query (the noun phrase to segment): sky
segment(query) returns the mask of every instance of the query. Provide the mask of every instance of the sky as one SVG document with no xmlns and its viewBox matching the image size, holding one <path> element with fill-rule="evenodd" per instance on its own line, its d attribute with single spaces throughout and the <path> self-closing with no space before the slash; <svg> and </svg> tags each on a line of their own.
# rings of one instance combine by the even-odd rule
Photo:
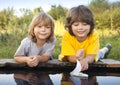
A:
<svg viewBox="0 0 120 85">
<path fill-rule="evenodd" d="M 51 9 L 51 5 L 56 5 L 56 6 L 60 5 L 69 9 L 69 8 L 80 5 L 87 5 L 92 1 L 90 0 L 0 0 L 0 10 L 7 9 L 8 7 L 12 8 L 12 6 L 15 10 L 15 13 L 18 14 L 19 14 L 19 9 L 22 8 L 34 10 L 35 8 L 42 7 L 43 10 L 47 12 L 48 11 Z M 120 0 L 107 0 L 110 2 L 120 1 Z"/>
<path fill-rule="evenodd" d="M 90 0 L 81 0 L 83 1 L 79 0 L 0 0 L 0 9 L 11 7 L 14 7 L 15 9 L 24 8 L 28 8 L 33 10 L 34 8 L 41 7 L 44 9 L 42 10 L 48 11 L 50 9 L 51 5 L 59 5 L 59 4 L 65 7 L 69 8 L 73 6 L 75 6 L 81 4 L 87 5 L 88 4 Z"/>
</svg>

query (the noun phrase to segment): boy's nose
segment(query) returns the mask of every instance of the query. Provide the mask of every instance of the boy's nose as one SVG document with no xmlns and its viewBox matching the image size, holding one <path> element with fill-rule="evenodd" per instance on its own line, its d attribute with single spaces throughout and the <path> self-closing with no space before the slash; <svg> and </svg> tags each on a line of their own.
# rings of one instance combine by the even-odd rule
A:
<svg viewBox="0 0 120 85">
<path fill-rule="evenodd" d="M 83 29 L 83 25 L 80 24 L 78 27 L 79 29 Z"/>
<path fill-rule="evenodd" d="M 42 31 L 45 31 L 45 26 L 42 26 Z"/>
</svg>

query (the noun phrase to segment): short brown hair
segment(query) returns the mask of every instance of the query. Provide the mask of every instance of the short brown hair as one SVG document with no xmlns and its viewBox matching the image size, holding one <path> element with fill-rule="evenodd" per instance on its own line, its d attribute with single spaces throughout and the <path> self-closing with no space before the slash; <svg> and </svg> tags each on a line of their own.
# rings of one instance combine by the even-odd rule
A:
<svg viewBox="0 0 120 85">
<path fill-rule="evenodd" d="M 66 21 L 65 28 L 67 28 L 70 34 L 73 35 L 74 35 L 71 27 L 73 23 L 77 21 L 84 22 L 90 25 L 90 32 L 87 34 L 90 35 L 91 34 L 95 26 L 95 24 L 92 12 L 91 11 L 89 8 L 83 5 L 79 5 L 81 6 L 74 7 L 69 10 L 66 17 Z"/>
<path fill-rule="evenodd" d="M 30 24 L 28 34 L 30 38 L 33 42 L 37 42 L 37 40 L 34 33 L 34 27 L 41 23 L 42 23 L 42 25 L 46 26 L 50 25 L 51 27 L 51 34 L 48 38 L 47 41 L 53 41 L 54 31 L 54 21 L 52 17 L 48 14 L 44 12 L 41 12 L 39 13 L 33 17 L 32 22 Z"/>
</svg>

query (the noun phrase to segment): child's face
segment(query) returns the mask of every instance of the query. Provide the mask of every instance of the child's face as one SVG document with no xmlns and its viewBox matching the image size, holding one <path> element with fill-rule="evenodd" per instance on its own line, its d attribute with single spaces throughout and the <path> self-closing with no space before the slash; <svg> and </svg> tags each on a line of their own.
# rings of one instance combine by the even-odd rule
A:
<svg viewBox="0 0 120 85">
<path fill-rule="evenodd" d="M 35 25 L 34 32 L 35 35 L 38 41 L 38 39 L 42 40 L 40 39 L 45 40 L 50 36 L 52 27 L 50 26 L 45 26 L 40 24 L 36 26 Z"/>
<path fill-rule="evenodd" d="M 86 39 L 87 36 L 90 31 L 90 25 L 84 22 L 74 22 L 72 25 L 72 30 L 74 35 L 78 38 L 82 38 Z"/>
</svg>

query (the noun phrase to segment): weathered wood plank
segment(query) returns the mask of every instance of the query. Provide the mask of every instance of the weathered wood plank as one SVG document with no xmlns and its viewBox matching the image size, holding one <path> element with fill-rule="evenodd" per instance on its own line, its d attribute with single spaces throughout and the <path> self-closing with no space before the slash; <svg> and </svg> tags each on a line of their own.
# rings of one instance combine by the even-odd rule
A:
<svg viewBox="0 0 120 85">
<path fill-rule="evenodd" d="M 8 73 L 23 72 L 32 72 L 30 71 L 35 72 L 33 71 L 49 72 L 53 73 L 56 72 L 60 73 L 63 72 L 71 72 L 75 67 L 76 63 L 64 62 L 62 62 L 56 59 L 48 61 L 49 62 L 43 63 L 38 63 L 40 64 L 36 67 L 30 68 L 32 67 L 28 67 L 26 63 L 22 63 L 22 64 L 16 62 L 12 59 L 0 59 L 0 73 Z M 99 62 L 97 62 L 90 64 L 89 65 L 89 69 L 87 71 L 83 71 L 91 75 L 106 75 L 106 71 L 108 73 L 114 74 L 115 73 L 119 74 L 120 72 L 120 65 L 119 61 L 114 60 L 110 59 L 104 59 Z"/>
<path fill-rule="evenodd" d="M 120 61 L 115 60 L 111 59 L 102 59 L 101 61 L 105 64 L 106 64 L 107 67 L 118 68 L 120 68 Z"/>
<path fill-rule="evenodd" d="M 38 67 L 37 65 L 38 68 L 42 67 L 46 67 L 47 69 L 47 67 L 52 68 L 56 68 L 54 67 L 58 68 L 62 67 L 60 68 L 65 67 L 74 67 L 75 65 L 75 63 L 66 62 L 62 62 L 56 59 L 52 60 L 48 60 L 50 61 L 43 63 L 39 63 Z M 5 66 L 10 67 L 15 67 L 19 68 L 20 67 L 28 67 L 26 63 L 21 63 L 23 64 L 18 63 L 15 61 L 13 60 L 15 59 L 0 59 L 0 67 L 7 67 Z"/>
<path fill-rule="evenodd" d="M 47 61 L 49 62 L 43 63 L 39 63 L 38 67 L 37 65 L 38 68 L 44 67 L 48 68 L 46 67 L 51 68 L 60 68 L 69 67 L 67 68 L 71 67 L 69 68 L 74 68 L 76 64 L 74 63 L 66 62 L 62 62 L 56 59 L 52 60 Z M 90 64 L 90 67 L 98 67 L 101 68 L 99 67 L 110 68 L 120 68 L 120 61 L 115 60 L 111 59 L 105 59 L 101 60 L 101 62 L 97 62 Z M 16 62 L 12 59 L 0 59 L 0 67 L 7 67 L 5 66 L 12 67 L 17 67 L 15 68 L 24 67 L 28 67 L 26 63 L 22 63 L 22 64 Z"/>
<path fill-rule="evenodd" d="M 21 64 L 16 62 L 16 61 L 13 60 L 15 59 L 0 59 L 0 67 L 4 67 L 8 66 L 15 67 L 23 67 L 27 65 L 25 63 Z"/>
</svg>

